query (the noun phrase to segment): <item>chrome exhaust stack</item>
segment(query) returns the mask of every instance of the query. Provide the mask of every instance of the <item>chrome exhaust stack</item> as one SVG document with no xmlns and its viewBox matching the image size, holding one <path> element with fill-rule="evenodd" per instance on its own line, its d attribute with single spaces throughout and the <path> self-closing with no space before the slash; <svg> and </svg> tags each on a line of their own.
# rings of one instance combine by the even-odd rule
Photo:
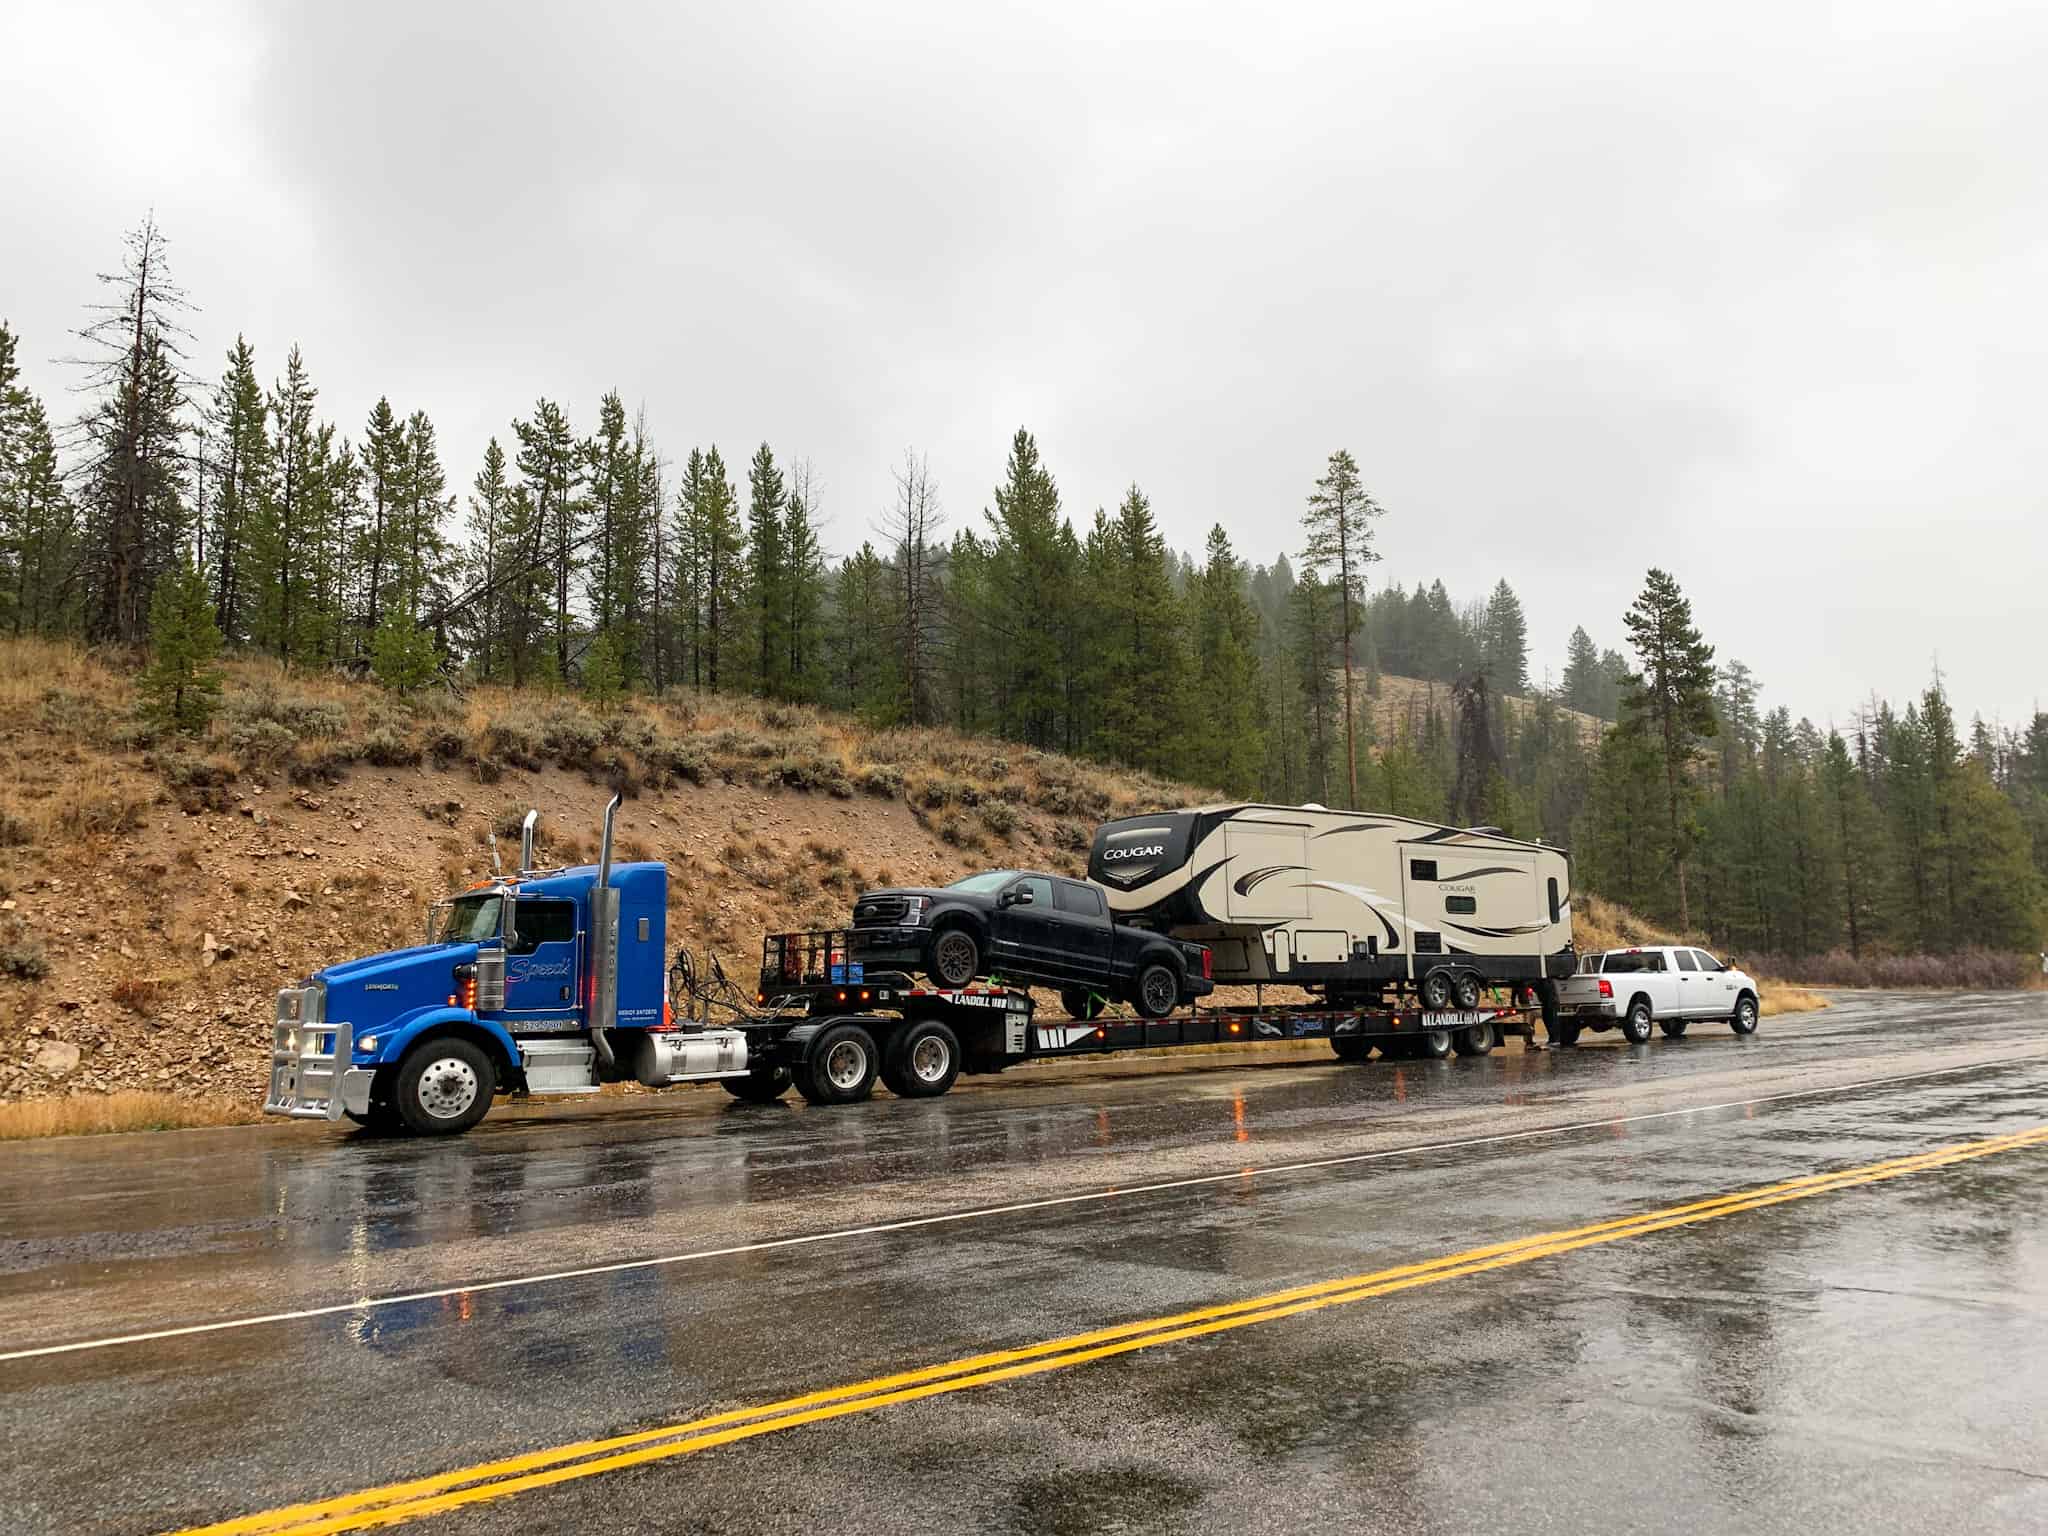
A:
<svg viewBox="0 0 2048 1536">
<path fill-rule="evenodd" d="M 613 1068 L 615 1063 L 607 1032 L 615 1024 L 618 983 L 618 927 L 619 893 L 609 887 L 614 843 L 614 820 L 622 798 L 615 793 L 604 812 L 598 872 L 590 897 L 591 949 L 594 982 L 589 1022 L 593 1045 L 606 1068 Z"/>
<path fill-rule="evenodd" d="M 523 878 L 532 872 L 535 866 L 535 846 L 538 809 L 529 809 L 521 824 L 521 848 L 519 874 Z"/>
</svg>

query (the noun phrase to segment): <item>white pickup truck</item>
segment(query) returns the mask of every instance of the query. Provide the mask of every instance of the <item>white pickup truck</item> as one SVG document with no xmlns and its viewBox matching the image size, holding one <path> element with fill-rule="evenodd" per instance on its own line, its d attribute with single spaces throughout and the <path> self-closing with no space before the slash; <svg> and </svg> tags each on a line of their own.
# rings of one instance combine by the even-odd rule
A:
<svg viewBox="0 0 2048 1536">
<path fill-rule="evenodd" d="M 1558 1040 L 1569 1045 L 1582 1027 L 1600 1031 L 1617 1027 L 1632 1044 L 1648 1043 L 1654 1022 L 1668 1038 L 1682 1036 L 1693 1019 L 1725 1020 L 1739 1037 L 1754 1034 L 1759 1016 L 1759 990 L 1753 978 L 1695 946 L 1656 946 L 1608 950 L 1581 955 L 1577 972 L 1561 984 L 1558 1000 Z"/>
</svg>

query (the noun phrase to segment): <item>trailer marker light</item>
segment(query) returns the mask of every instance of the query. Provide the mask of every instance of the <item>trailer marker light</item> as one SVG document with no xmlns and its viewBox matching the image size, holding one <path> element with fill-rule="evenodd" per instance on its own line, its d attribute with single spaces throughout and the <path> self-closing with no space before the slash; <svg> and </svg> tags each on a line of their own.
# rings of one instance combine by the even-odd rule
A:
<svg viewBox="0 0 2048 1536">
<path fill-rule="evenodd" d="M 1229 1025 L 1230 1032 L 1234 1034 L 1241 1031 L 1241 1024 L 1236 1021 L 1232 1021 Z"/>
<path fill-rule="evenodd" d="M 1103 1028 L 1099 1027 L 1094 1031 L 1096 1038 L 1101 1039 L 1106 1038 L 1106 1033 Z"/>
</svg>

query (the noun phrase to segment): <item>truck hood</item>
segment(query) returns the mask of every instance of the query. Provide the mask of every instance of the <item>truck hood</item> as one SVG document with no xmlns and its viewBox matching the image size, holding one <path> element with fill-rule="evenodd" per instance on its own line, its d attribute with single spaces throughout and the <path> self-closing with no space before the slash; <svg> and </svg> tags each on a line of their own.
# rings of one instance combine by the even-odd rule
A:
<svg viewBox="0 0 2048 1536">
<path fill-rule="evenodd" d="M 479 947 L 474 943 L 439 943 L 391 951 L 328 967 L 314 976 L 326 985 L 325 1016 L 331 1022 L 348 1025 L 358 1038 L 425 1009 L 447 1005 L 456 994 L 455 967 L 475 960 Z"/>
<path fill-rule="evenodd" d="M 383 979 L 408 971 L 430 957 L 445 957 L 446 968 L 474 961 L 479 946 L 474 943 L 458 943 L 450 942 L 408 947 L 339 963 L 315 972 L 313 979 L 326 983 L 329 988 Z"/>
</svg>

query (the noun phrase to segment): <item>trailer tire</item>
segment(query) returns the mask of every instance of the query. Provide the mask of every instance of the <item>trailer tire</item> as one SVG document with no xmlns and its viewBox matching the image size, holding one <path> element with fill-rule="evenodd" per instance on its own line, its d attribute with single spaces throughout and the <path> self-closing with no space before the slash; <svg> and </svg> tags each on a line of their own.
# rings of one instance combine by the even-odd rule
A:
<svg viewBox="0 0 2048 1536">
<path fill-rule="evenodd" d="M 1560 1047 L 1575 1046 L 1580 1036 L 1581 1026 L 1577 1021 L 1558 1018 L 1547 1023 L 1546 1028 L 1551 1044 Z"/>
<path fill-rule="evenodd" d="M 1414 1042 L 1411 1038 L 1397 1035 L 1378 1038 L 1375 1042 L 1380 1059 L 1384 1061 L 1394 1061 L 1410 1059 L 1416 1054 L 1413 1048 Z"/>
<path fill-rule="evenodd" d="M 1630 1044 L 1639 1045 L 1647 1044 L 1652 1036 L 1653 1018 L 1648 998 L 1638 995 L 1631 1002 L 1627 1013 L 1619 1024 L 1624 1037 Z"/>
<path fill-rule="evenodd" d="M 406 1128 L 419 1135 L 453 1135 L 465 1132 L 486 1116 L 496 1087 L 496 1068 L 487 1053 L 473 1042 L 455 1035 L 438 1035 L 414 1045 L 400 1065 L 394 1082 L 395 1108 Z"/>
<path fill-rule="evenodd" d="M 1482 1021 L 1457 1032 L 1454 1038 L 1454 1048 L 1459 1055 L 1479 1057 L 1489 1054 L 1495 1046 L 1495 1033 L 1492 1021 Z"/>
<path fill-rule="evenodd" d="M 1669 1019 L 1659 1021 L 1659 1026 L 1664 1036 L 1673 1039 L 1682 1038 L 1686 1033 L 1689 1021 L 1681 1019 Z"/>
<path fill-rule="evenodd" d="M 720 1079 L 722 1087 L 734 1098 L 744 1103 L 764 1105 L 778 1101 L 791 1085 L 793 1076 L 790 1068 L 777 1066 L 765 1069 L 757 1068 L 750 1070 L 746 1076 Z"/>
<path fill-rule="evenodd" d="M 1759 1016 L 1758 998 L 1746 991 L 1739 995 L 1735 1010 L 1730 1019 L 1731 1028 L 1736 1035 L 1744 1037 L 1753 1035 L 1757 1027 Z"/>
<path fill-rule="evenodd" d="M 931 940 L 929 975 L 942 988 L 958 988 L 966 986 L 981 974 L 982 957 L 980 944 L 974 933 L 964 926 L 955 925 L 940 930 Z"/>
<path fill-rule="evenodd" d="M 1060 994 L 1062 1004 L 1070 1018 L 1084 1022 L 1091 1022 L 1103 1013 L 1108 1001 L 1101 993 L 1085 988 L 1065 988 Z"/>
<path fill-rule="evenodd" d="M 1470 1011 L 1478 1008 L 1482 989 L 1480 978 L 1472 972 L 1458 972 L 1453 979 L 1453 993 L 1458 1009 Z"/>
<path fill-rule="evenodd" d="M 1336 1057 L 1341 1061 L 1349 1063 L 1363 1062 L 1370 1056 L 1373 1042 L 1368 1038 L 1355 1035 L 1330 1036 L 1330 1044 Z"/>
<path fill-rule="evenodd" d="M 1418 1033 L 1409 1044 L 1413 1056 L 1428 1060 L 1444 1060 L 1453 1053 L 1458 1032 L 1447 1029 L 1427 1029 Z"/>
<path fill-rule="evenodd" d="M 1141 1016 L 1148 1019 L 1161 1019 L 1169 1016 L 1180 1003 L 1181 979 L 1171 966 L 1161 961 L 1153 961 L 1141 967 L 1133 987 L 1132 1000 Z"/>
<path fill-rule="evenodd" d="M 913 1022 L 895 1033 L 884 1046 L 880 1078 L 895 1096 L 904 1098 L 937 1097 L 949 1091 L 961 1068 L 961 1051 L 957 1035 L 945 1024 L 934 1019 Z"/>
<path fill-rule="evenodd" d="M 878 1073 L 878 1055 L 874 1039 L 863 1026 L 846 1022 L 827 1027 L 811 1039 L 805 1058 L 793 1076 L 796 1088 L 809 1104 L 820 1106 L 858 1102 L 870 1096 Z"/>
<path fill-rule="evenodd" d="M 1439 968 L 1425 975 L 1420 985 L 1420 998 L 1423 1009 L 1429 1012 L 1447 1011 L 1451 1007 L 1454 997 L 1452 978 L 1449 971 Z"/>
</svg>

